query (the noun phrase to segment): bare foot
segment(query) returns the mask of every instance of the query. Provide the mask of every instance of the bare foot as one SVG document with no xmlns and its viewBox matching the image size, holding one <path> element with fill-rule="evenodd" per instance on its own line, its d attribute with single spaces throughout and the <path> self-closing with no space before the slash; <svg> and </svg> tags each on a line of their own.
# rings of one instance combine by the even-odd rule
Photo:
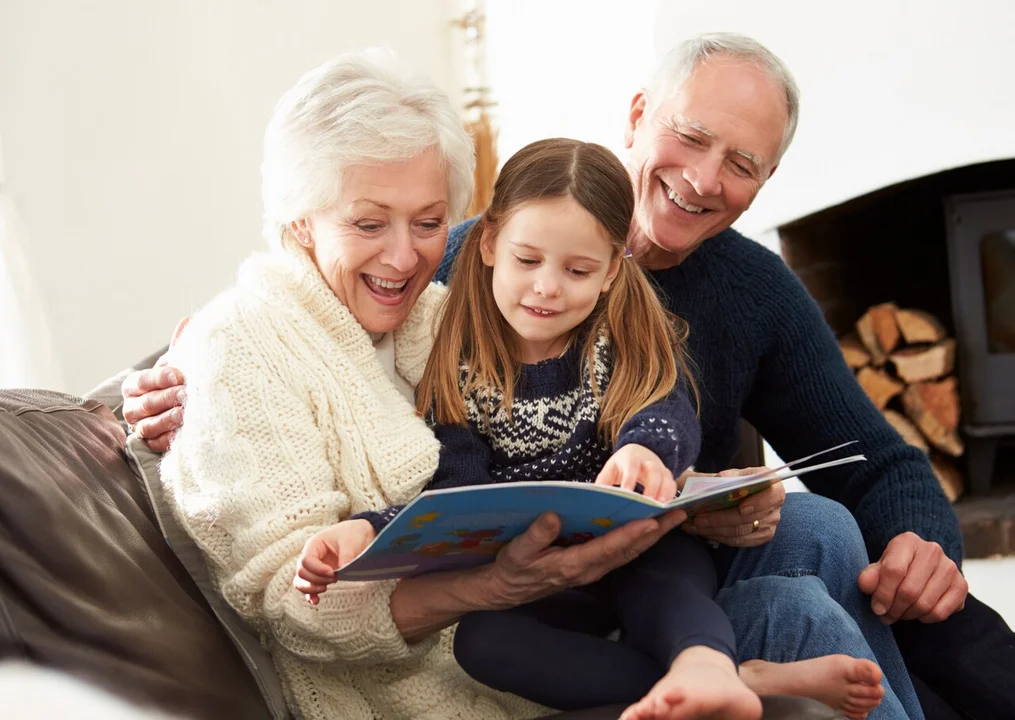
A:
<svg viewBox="0 0 1015 720">
<path fill-rule="evenodd" d="M 710 648 L 698 646 L 686 649 L 675 659 L 666 675 L 656 684 L 642 700 L 626 709 L 620 720 L 676 720 L 714 718 L 726 720 L 761 720 L 762 708 L 760 699 L 741 679 L 732 660 L 724 654 Z"/>
<path fill-rule="evenodd" d="M 880 703 L 885 691 L 880 684 L 882 672 L 874 662 L 839 654 L 786 663 L 771 663 L 760 660 L 753 660 L 742 663 L 740 667 L 740 675 L 747 686 L 760 695 L 785 694 L 806 697 L 817 700 L 842 713 L 853 720 L 861 720 Z"/>
</svg>

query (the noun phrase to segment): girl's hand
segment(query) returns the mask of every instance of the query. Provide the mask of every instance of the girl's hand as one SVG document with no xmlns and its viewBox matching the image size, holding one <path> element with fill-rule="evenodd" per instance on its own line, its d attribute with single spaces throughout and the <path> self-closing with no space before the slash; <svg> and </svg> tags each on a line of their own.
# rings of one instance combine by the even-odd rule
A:
<svg viewBox="0 0 1015 720">
<path fill-rule="evenodd" d="M 319 596 L 325 592 L 329 584 L 335 582 L 335 571 L 346 565 L 358 556 L 376 538 L 376 532 L 369 521 L 361 519 L 340 522 L 312 536 L 306 543 L 299 558 L 297 572 L 293 582 L 295 588 L 306 595 L 309 602 L 316 606 L 319 602 Z"/>
<path fill-rule="evenodd" d="M 677 485 L 671 473 L 654 452 L 643 446 L 632 443 L 624 446 L 613 454 L 596 479 L 595 484 L 614 486 L 633 491 L 638 484 L 643 486 L 643 496 L 663 502 L 668 502 L 676 496 Z"/>
</svg>

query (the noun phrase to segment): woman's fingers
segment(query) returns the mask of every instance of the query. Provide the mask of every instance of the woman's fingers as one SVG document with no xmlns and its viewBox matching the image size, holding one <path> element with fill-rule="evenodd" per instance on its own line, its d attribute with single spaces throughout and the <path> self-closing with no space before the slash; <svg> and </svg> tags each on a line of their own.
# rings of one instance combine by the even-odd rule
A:
<svg viewBox="0 0 1015 720">
<path fill-rule="evenodd" d="M 560 530 L 560 519 L 552 513 L 544 514 L 523 533 L 501 550 L 491 570 L 493 582 L 488 589 L 487 597 L 493 607 L 512 607 L 535 600 L 562 589 L 588 584 L 599 579 L 612 570 L 629 562 L 656 543 L 660 537 L 687 519 L 683 510 L 674 510 L 658 517 L 633 521 L 585 543 L 567 548 L 551 547 Z"/>
<path fill-rule="evenodd" d="M 498 561 L 502 557 L 508 563 L 510 568 L 524 568 L 536 561 L 543 552 L 547 550 L 556 539 L 560 531 L 560 520 L 554 513 L 544 513 L 521 535 L 513 539 L 501 552 L 498 556 Z"/>
</svg>

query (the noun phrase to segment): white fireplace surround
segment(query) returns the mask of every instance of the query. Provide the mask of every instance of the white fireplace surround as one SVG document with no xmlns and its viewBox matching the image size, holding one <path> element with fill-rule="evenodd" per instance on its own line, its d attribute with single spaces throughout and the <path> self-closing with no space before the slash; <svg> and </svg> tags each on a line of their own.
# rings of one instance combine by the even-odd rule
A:
<svg viewBox="0 0 1015 720">
<path fill-rule="evenodd" d="M 657 8 L 655 43 L 658 54 L 695 33 L 719 30 L 741 32 L 762 41 L 788 64 L 802 90 L 801 117 L 795 140 L 773 178 L 736 227 L 755 237 L 786 223 L 886 186 L 951 168 L 1015 156 L 1015 3 L 1003 0 L 854 0 L 849 3 L 814 3 L 785 0 L 727 0 L 721 4 L 662 1 Z"/>
</svg>

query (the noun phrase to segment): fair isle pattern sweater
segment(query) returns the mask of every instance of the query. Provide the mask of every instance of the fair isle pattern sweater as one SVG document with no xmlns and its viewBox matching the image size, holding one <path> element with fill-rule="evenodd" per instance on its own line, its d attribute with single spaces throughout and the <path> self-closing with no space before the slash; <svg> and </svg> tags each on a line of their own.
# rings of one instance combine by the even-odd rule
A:
<svg viewBox="0 0 1015 720">
<path fill-rule="evenodd" d="M 439 444 L 412 405 L 391 382 L 368 335 L 333 294 L 303 250 L 296 246 L 252 258 L 241 267 L 236 285 L 198 312 L 172 351 L 172 363 L 187 375 L 187 417 L 162 465 L 163 485 L 177 518 L 203 552 L 218 592 L 260 633 L 280 673 L 293 714 L 303 720 L 457 718 L 461 720 L 519 720 L 543 715 L 546 711 L 516 697 L 490 690 L 468 678 L 453 660 L 451 630 L 409 646 L 395 627 L 388 604 L 396 582 L 340 583 L 331 587 L 315 608 L 291 585 L 300 551 L 309 536 L 355 513 L 409 500 L 423 488 L 437 468 Z M 397 372 L 414 386 L 419 381 L 432 345 L 432 322 L 444 289 L 433 285 L 423 292 L 404 325 L 393 334 Z"/>
<path fill-rule="evenodd" d="M 522 366 L 516 387 L 510 417 L 499 394 L 483 388 L 465 395 L 468 426 L 437 425 L 434 433 L 442 445 L 438 469 L 426 490 L 517 481 L 566 480 L 593 482 L 613 452 L 632 443 L 650 448 L 675 476 L 692 465 L 700 447 L 700 427 L 683 382 L 665 399 L 640 411 L 624 424 L 613 450 L 604 445 L 596 433 L 601 408 L 593 390 L 583 351 L 584 342 L 574 342 L 562 357 Z M 611 372 L 609 341 L 603 337 L 597 342 L 593 371 L 598 389 L 606 390 Z M 381 512 L 366 512 L 356 517 L 369 520 L 378 533 L 402 509 L 400 504 Z"/>
<path fill-rule="evenodd" d="M 696 471 L 711 472 L 727 469 L 739 446 L 738 421 L 741 416 L 751 423 L 784 459 L 790 460 L 854 439 L 869 461 L 814 473 L 807 482 L 811 490 L 843 503 L 855 516 L 872 559 L 878 559 L 891 539 L 907 530 L 940 544 L 951 560 L 962 562 L 962 539 L 957 518 L 932 473 L 927 457 L 919 450 L 906 444 L 864 394 L 845 364 L 832 333 L 814 300 L 779 256 L 731 229 L 708 239 L 679 266 L 649 273 L 668 309 L 689 323 L 688 345 L 701 395 L 702 450 L 695 464 Z M 445 283 L 455 257 L 473 220 L 454 227 L 436 279 Z"/>
</svg>

